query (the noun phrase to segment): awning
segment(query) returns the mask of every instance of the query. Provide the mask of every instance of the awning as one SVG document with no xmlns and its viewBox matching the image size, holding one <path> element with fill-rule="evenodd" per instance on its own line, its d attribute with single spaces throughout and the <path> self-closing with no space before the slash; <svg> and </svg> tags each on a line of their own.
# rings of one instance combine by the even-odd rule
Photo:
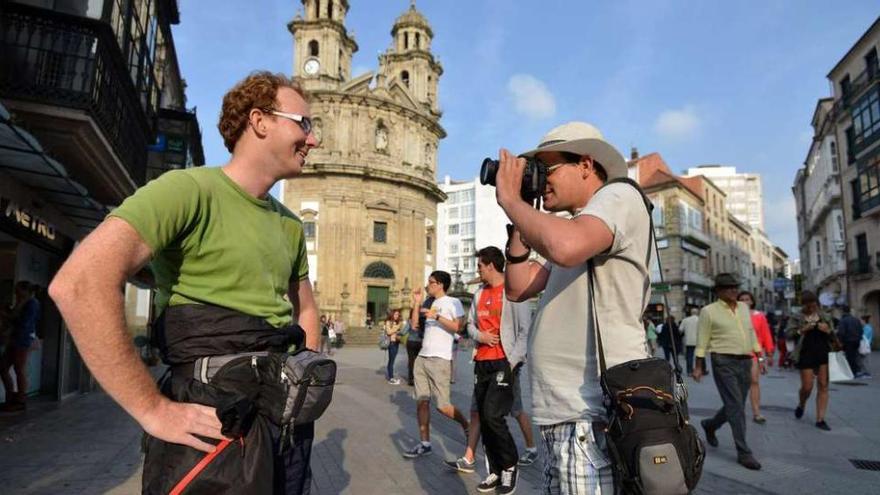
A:
<svg viewBox="0 0 880 495">
<path fill-rule="evenodd" d="M 90 197 L 88 190 L 82 185 L 71 179 L 63 165 L 46 154 L 37 139 L 25 130 L 13 123 L 6 108 L 0 102 L 0 169 L 39 194 L 41 198 L 71 220 L 76 225 L 87 232 L 95 228 L 110 211 L 108 207 Z"/>
</svg>

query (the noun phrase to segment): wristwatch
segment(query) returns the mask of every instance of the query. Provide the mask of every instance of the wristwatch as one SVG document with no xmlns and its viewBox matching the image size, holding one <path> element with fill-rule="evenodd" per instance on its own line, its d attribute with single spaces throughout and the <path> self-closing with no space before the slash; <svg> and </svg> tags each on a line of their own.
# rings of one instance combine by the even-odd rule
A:
<svg viewBox="0 0 880 495">
<path fill-rule="evenodd" d="M 528 251 L 522 255 L 518 256 L 514 256 L 510 254 L 510 247 L 514 226 L 511 224 L 507 224 L 506 229 L 507 227 L 508 238 L 507 242 L 505 246 L 505 258 L 508 264 L 515 264 L 524 262 L 528 260 L 531 253 L 531 248 L 523 242 Z M 520 235 L 520 239 L 522 243 L 522 238 Z"/>
</svg>

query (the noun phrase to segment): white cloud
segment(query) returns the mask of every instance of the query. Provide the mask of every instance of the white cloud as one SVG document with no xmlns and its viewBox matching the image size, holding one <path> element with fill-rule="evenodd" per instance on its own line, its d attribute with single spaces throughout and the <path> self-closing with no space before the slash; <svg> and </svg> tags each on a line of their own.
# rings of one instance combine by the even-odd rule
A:
<svg viewBox="0 0 880 495">
<path fill-rule="evenodd" d="M 695 109 L 692 105 L 686 105 L 684 108 L 676 110 L 667 110 L 661 113 L 654 124 L 654 131 L 663 138 L 678 141 L 683 141 L 696 137 L 699 133 L 702 122 Z"/>
<path fill-rule="evenodd" d="M 525 74 L 517 74 L 510 78 L 507 86 L 509 94 L 513 100 L 517 112 L 531 119 L 544 119 L 555 116 L 556 111 L 556 104 L 554 95 L 550 92 L 545 83 L 531 75 Z"/>
</svg>

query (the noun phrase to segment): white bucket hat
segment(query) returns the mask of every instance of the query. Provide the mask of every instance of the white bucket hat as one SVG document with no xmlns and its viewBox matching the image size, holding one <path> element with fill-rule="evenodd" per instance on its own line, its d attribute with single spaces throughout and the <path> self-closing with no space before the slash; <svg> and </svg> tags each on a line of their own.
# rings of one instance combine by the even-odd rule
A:
<svg viewBox="0 0 880 495">
<path fill-rule="evenodd" d="M 627 177 L 627 164 L 622 155 L 610 144 L 604 138 L 600 131 L 591 124 L 574 121 L 559 126 L 546 133 L 537 148 L 521 154 L 522 157 L 534 157 L 537 153 L 546 152 L 567 152 L 579 155 L 588 155 L 601 165 L 606 172 L 608 180 L 616 178 Z"/>
</svg>

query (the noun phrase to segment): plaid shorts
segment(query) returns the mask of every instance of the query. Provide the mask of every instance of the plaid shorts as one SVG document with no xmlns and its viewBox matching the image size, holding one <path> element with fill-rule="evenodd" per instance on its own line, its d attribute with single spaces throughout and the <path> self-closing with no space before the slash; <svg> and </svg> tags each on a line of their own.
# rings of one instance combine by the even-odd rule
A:
<svg viewBox="0 0 880 495">
<path fill-rule="evenodd" d="M 614 495 L 614 489 L 612 468 L 608 455 L 596 443 L 590 422 L 578 421 L 540 427 L 544 447 L 543 494 L 548 495 Z"/>
</svg>

